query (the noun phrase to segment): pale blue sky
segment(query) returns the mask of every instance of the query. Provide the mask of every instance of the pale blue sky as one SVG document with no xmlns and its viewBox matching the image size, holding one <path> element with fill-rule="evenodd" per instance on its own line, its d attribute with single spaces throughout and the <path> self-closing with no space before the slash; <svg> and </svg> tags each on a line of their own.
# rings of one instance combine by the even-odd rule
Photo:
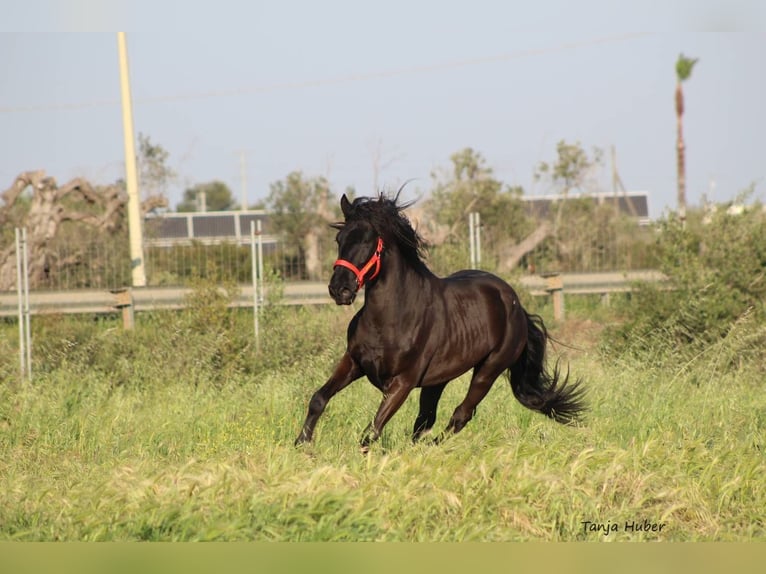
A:
<svg viewBox="0 0 766 574">
<path fill-rule="evenodd" d="M 379 156 L 379 185 L 393 188 L 410 179 L 410 194 L 427 192 L 433 170 L 448 167 L 450 154 L 470 145 L 482 154 L 499 179 L 535 195 L 549 190 L 531 176 L 538 162 L 554 160 L 556 142 L 562 139 L 607 151 L 601 180 L 605 191 L 610 187 L 609 147 L 615 145 L 620 176 L 628 189 L 649 191 L 652 216 L 675 204 L 675 166 L 674 63 L 680 52 L 701 59 L 685 88 L 688 190 L 690 203 L 698 203 L 704 193 L 718 201 L 728 201 L 754 181 L 761 201 L 766 183 L 766 64 L 766 9 L 757 1 L 704 2 L 428 1 L 215 2 L 200 10 L 182 2 L 99 3 L 94 0 L 66 2 L 20 2 L 2 8 L 0 43 L 0 190 L 23 170 L 44 169 L 61 183 L 79 174 L 101 184 L 123 177 L 123 149 L 116 33 L 99 31 L 127 28 L 130 63 L 135 127 L 170 152 L 170 163 L 181 178 L 170 190 L 171 204 L 177 203 L 185 187 L 219 178 L 240 198 L 242 187 L 240 159 L 244 153 L 248 201 L 264 199 L 271 184 L 294 170 L 328 177 L 336 193 L 352 185 L 361 195 L 373 192 L 375 156 Z"/>
</svg>

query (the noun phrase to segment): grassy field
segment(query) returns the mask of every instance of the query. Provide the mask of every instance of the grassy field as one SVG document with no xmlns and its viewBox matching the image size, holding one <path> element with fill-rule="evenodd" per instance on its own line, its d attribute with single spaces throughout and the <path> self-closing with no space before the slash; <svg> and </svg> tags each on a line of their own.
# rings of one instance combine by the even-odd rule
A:
<svg viewBox="0 0 766 574">
<path fill-rule="evenodd" d="M 608 316 L 601 310 L 570 311 L 568 323 L 550 326 L 556 336 L 579 348 L 565 351 L 573 373 L 586 381 L 590 411 L 581 427 L 563 427 L 517 404 L 506 381 L 500 378 L 465 431 L 438 446 L 409 443 L 417 402 L 411 397 L 367 456 L 359 454 L 358 439 L 377 408 L 381 394 L 361 380 L 333 399 L 319 424 L 314 445 L 299 449 L 292 447 L 311 394 L 326 378 L 341 350 L 348 309 L 280 310 L 265 318 L 263 348 L 258 356 L 250 339 L 250 316 L 229 314 L 212 304 L 183 313 L 138 317 L 136 331 L 125 334 L 114 320 L 33 319 L 36 377 L 31 385 L 16 385 L 15 325 L 0 325 L 0 540 L 163 541 L 485 541 L 766 540 L 766 456 L 766 403 L 762 368 L 731 367 L 722 345 L 676 365 L 604 357 L 599 350 L 599 333 Z M 465 378 L 447 386 L 437 427 L 442 428 L 468 386 Z"/>
</svg>

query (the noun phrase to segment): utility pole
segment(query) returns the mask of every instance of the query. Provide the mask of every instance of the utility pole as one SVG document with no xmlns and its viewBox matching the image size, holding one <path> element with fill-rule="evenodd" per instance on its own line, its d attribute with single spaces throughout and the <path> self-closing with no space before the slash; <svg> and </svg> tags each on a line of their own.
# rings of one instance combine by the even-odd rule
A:
<svg viewBox="0 0 766 574">
<path fill-rule="evenodd" d="M 136 157 L 133 125 L 132 108 L 126 40 L 124 32 L 118 32 L 118 43 L 123 124 L 125 155 L 126 182 L 128 197 L 128 217 L 130 252 L 133 287 L 144 287 L 146 283 L 144 261 L 143 238 L 141 220 Z"/>
<path fill-rule="evenodd" d="M 246 161 L 246 156 L 245 151 L 240 151 L 240 165 L 241 187 L 241 201 L 240 210 L 245 212 L 248 208 L 247 201 L 247 184 Z"/>
<path fill-rule="evenodd" d="M 628 209 L 633 217 L 637 217 L 637 211 L 631 198 L 629 197 L 618 172 L 616 160 L 616 150 L 614 145 L 611 145 L 611 152 L 612 178 L 612 189 L 615 202 L 615 210 L 618 215 L 620 211 L 618 203 L 618 190 L 622 194 L 625 199 Z"/>
<path fill-rule="evenodd" d="M 207 213 L 206 192 L 203 188 L 202 190 L 198 191 L 196 197 L 197 211 L 200 213 Z"/>
</svg>

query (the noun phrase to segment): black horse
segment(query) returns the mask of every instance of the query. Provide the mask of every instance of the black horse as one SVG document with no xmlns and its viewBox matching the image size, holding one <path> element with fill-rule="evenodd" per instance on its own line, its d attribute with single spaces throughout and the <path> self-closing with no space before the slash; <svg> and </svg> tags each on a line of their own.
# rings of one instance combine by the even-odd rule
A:
<svg viewBox="0 0 766 574">
<path fill-rule="evenodd" d="M 357 198 L 351 204 L 344 194 L 340 201 L 345 222 L 336 224 L 339 255 L 329 285 L 330 294 L 338 305 L 352 304 L 359 289 L 366 285 L 365 303 L 351 321 L 347 333 L 347 349 L 328 381 L 312 395 L 303 427 L 295 443 L 311 442 L 315 427 L 330 398 L 364 374 L 384 395 L 373 421 L 367 428 L 361 442 L 364 451 L 379 437 L 383 429 L 414 388 L 421 387 L 420 405 L 413 432 L 414 441 L 435 424 L 438 402 L 447 383 L 472 368 L 473 372 L 467 395 L 454 412 L 444 432 L 457 433 L 466 425 L 498 376 L 507 371 L 513 393 L 521 404 L 565 424 L 574 421 L 585 407 L 579 381 L 568 385 L 568 375 L 561 379 L 557 364 L 551 374 L 544 366 L 547 332 L 540 317 L 526 313 L 512 287 L 491 273 L 467 269 L 441 279 L 433 274 L 423 261 L 423 242 L 402 212 L 407 206 L 382 194 L 375 198 Z"/>
</svg>

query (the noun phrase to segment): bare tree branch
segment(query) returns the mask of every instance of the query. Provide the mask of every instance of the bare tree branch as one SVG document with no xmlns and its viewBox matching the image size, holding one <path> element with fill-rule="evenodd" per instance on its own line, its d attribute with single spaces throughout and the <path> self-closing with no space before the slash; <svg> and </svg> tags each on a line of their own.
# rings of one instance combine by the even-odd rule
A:
<svg viewBox="0 0 766 574">
<path fill-rule="evenodd" d="M 515 269 L 523 257 L 534 249 L 549 236 L 552 230 L 550 222 L 544 221 L 533 232 L 528 235 L 519 243 L 508 248 L 504 257 L 500 263 L 502 269 L 509 271 Z"/>
<path fill-rule="evenodd" d="M 21 220 L 13 223 L 27 228 L 30 280 L 33 287 L 50 274 L 79 259 L 77 253 L 59 261 L 54 255 L 51 246 L 60 231 L 62 222 L 74 222 L 95 229 L 99 232 L 114 233 L 124 224 L 127 195 L 117 184 L 99 188 L 82 178 L 76 178 L 61 186 L 57 185 L 55 178 L 46 176 L 43 170 L 22 172 L 2 194 L 3 203 L 0 207 L 0 224 L 6 224 L 14 218 Z M 0 290 L 9 289 L 15 284 L 15 265 L 14 244 L 0 249 Z M 146 199 L 141 206 L 144 215 L 151 209 L 168 206 L 165 197 L 152 196 Z M 32 192 L 28 208 L 25 207 L 23 215 L 13 212 L 20 196 L 31 187 Z M 50 268 L 52 263 L 56 265 L 55 269 Z"/>
</svg>

